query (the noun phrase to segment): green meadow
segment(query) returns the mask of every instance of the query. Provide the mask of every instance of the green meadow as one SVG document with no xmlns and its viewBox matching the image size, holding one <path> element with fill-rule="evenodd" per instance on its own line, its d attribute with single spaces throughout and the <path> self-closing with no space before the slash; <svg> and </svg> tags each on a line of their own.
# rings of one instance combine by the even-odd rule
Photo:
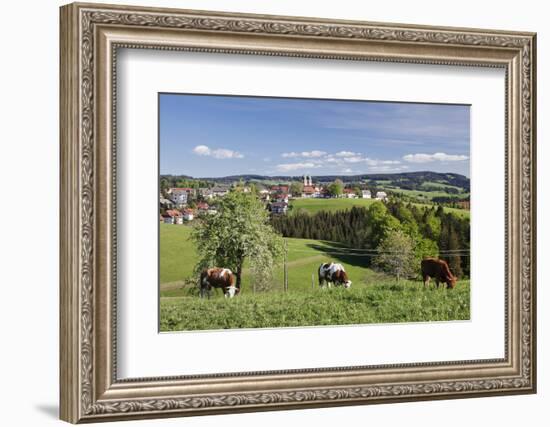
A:
<svg viewBox="0 0 550 427">
<path fill-rule="evenodd" d="M 211 299 L 200 299 L 198 295 L 197 279 L 192 272 L 198 257 L 193 243 L 189 238 L 192 226 L 160 224 L 160 326 L 162 331 L 325 325 L 455 320 L 469 319 L 469 280 L 460 281 L 454 290 L 425 288 L 420 281 L 401 281 L 397 283 L 393 278 L 367 268 L 368 259 L 366 255 L 347 250 L 337 243 L 317 240 L 287 238 L 288 293 L 283 291 L 283 265 L 282 260 L 276 269 L 270 291 L 253 293 L 253 278 L 246 266 L 243 274 L 241 295 L 232 299 L 226 299 L 220 290 L 213 290 Z M 317 270 L 321 262 L 339 261 L 343 265 L 353 283 L 350 289 L 335 288 L 329 289 L 319 289 L 317 281 Z M 360 201 L 364 199 L 333 199 L 340 201 Z"/>
<path fill-rule="evenodd" d="M 291 213 L 297 212 L 303 210 L 305 210 L 310 213 L 315 213 L 321 211 L 333 211 L 350 209 L 353 207 L 363 207 L 367 208 L 372 204 L 378 202 L 374 199 L 367 199 L 359 198 L 355 199 L 341 198 L 326 199 L 320 198 L 302 198 L 300 199 L 290 200 Z"/>
<path fill-rule="evenodd" d="M 334 211 L 350 209 L 353 207 L 363 207 L 367 208 L 374 203 L 380 203 L 374 199 L 365 199 L 359 198 L 355 199 L 341 198 L 326 199 L 318 198 L 303 198 L 301 199 L 291 200 L 290 203 L 291 208 L 289 212 L 290 214 L 302 211 L 313 213 L 321 211 Z M 451 213 L 464 218 L 469 218 L 470 214 L 469 210 L 446 207 L 444 207 L 444 211 Z M 415 203 L 412 204 L 420 208 L 430 208 L 434 205 Z"/>
</svg>

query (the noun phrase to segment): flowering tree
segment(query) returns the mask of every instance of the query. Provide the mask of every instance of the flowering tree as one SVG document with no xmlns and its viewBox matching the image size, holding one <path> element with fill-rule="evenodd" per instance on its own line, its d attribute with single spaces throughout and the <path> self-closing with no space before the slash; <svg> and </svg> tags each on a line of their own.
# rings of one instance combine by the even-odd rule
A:
<svg viewBox="0 0 550 427">
<path fill-rule="evenodd" d="M 254 194 L 237 191 L 232 191 L 221 199 L 218 205 L 218 213 L 204 218 L 194 229 L 192 233 L 192 238 L 195 242 L 200 258 L 195 268 L 197 273 L 204 268 L 217 266 L 231 269 L 236 274 L 236 286 L 240 289 L 243 265 L 247 258 L 250 262 L 251 268 L 254 278 L 255 289 L 263 289 L 269 286 L 276 258 L 282 255 L 283 245 L 283 238 L 275 232 L 269 223 L 269 215 L 261 201 Z"/>
<path fill-rule="evenodd" d="M 416 262 L 413 240 L 401 230 L 391 230 L 380 243 L 377 249 L 379 253 L 374 261 L 375 266 L 386 272 L 396 276 L 397 282 L 402 277 L 408 277 L 415 273 Z"/>
</svg>

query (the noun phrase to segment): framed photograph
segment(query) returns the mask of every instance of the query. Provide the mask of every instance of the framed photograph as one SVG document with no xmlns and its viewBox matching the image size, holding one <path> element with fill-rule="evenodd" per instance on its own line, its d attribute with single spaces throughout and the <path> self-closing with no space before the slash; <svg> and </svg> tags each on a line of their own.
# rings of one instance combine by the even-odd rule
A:
<svg viewBox="0 0 550 427">
<path fill-rule="evenodd" d="M 61 207 L 60 360 L 61 418 L 72 423 L 515 394 L 536 392 L 536 329 L 535 34 L 515 32 L 88 4 L 73 4 L 61 7 Z"/>
</svg>

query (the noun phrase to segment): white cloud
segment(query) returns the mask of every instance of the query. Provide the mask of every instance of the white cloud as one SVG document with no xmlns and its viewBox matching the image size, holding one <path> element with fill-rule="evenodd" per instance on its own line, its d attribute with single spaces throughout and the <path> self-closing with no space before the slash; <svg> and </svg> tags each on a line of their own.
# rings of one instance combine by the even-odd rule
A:
<svg viewBox="0 0 550 427">
<path fill-rule="evenodd" d="M 360 155 L 360 153 L 357 153 L 349 151 L 341 151 L 337 153 L 336 152 L 335 156 L 340 157 L 352 157 Z"/>
<path fill-rule="evenodd" d="M 280 154 L 284 158 L 288 158 L 305 159 L 294 163 L 287 163 L 276 165 L 276 169 L 280 172 L 287 172 L 315 168 L 329 168 L 333 170 L 337 168 L 343 173 L 358 173 L 365 168 L 372 171 L 385 170 L 400 170 L 405 168 L 400 160 L 386 160 L 372 159 L 359 152 L 347 151 L 345 150 L 334 153 L 329 153 L 319 150 L 296 152 L 287 152 Z M 350 166 L 354 168 L 353 172 Z"/>
<path fill-rule="evenodd" d="M 291 152 L 287 153 L 282 153 L 281 157 L 282 156 L 284 158 L 291 158 L 298 157 L 299 155 L 299 153 L 295 152 Z"/>
<path fill-rule="evenodd" d="M 210 149 L 208 146 L 202 145 L 197 145 L 193 150 L 194 153 L 198 155 L 210 155 L 211 150 Z"/>
<path fill-rule="evenodd" d="M 311 162 L 306 162 L 304 163 L 294 163 L 280 164 L 276 166 L 277 170 L 281 172 L 288 172 L 303 169 L 309 169 L 318 167 L 320 166 L 316 164 Z"/>
<path fill-rule="evenodd" d="M 403 156 L 403 160 L 413 163 L 426 163 L 436 161 L 448 162 L 449 161 L 463 161 L 468 159 L 470 157 L 463 155 L 452 155 L 440 152 L 432 154 L 416 153 L 418 154 L 410 154 Z"/>
<path fill-rule="evenodd" d="M 370 159 L 366 159 L 366 161 L 367 165 L 375 167 L 377 166 L 388 165 L 397 165 L 401 163 L 400 161 L 394 160 L 384 160 Z"/>
<path fill-rule="evenodd" d="M 293 158 L 297 157 L 312 158 L 318 158 L 326 155 L 327 153 L 323 151 L 317 150 L 311 150 L 313 151 L 296 152 L 282 153 L 281 157 L 286 158 Z"/>
<path fill-rule="evenodd" d="M 193 150 L 194 153 L 201 156 L 209 156 L 218 159 L 232 159 L 239 158 L 239 159 L 245 156 L 233 150 L 221 148 L 216 149 L 212 149 L 205 145 L 197 145 Z"/>
<path fill-rule="evenodd" d="M 367 158 L 364 158 L 360 156 L 354 156 L 350 157 L 343 157 L 342 160 L 347 163 L 357 163 L 362 162 L 368 160 Z"/>
</svg>

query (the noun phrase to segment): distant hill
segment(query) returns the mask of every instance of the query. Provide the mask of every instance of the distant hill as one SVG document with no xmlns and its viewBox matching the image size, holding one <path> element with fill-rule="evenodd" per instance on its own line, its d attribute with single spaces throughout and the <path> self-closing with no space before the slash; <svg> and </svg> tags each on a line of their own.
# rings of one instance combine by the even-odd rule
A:
<svg viewBox="0 0 550 427">
<path fill-rule="evenodd" d="M 354 183 L 362 183 L 369 184 L 375 187 L 391 187 L 406 190 L 417 190 L 421 189 L 426 190 L 426 187 L 441 188 L 455 187 L 460 189 L 465 193 L 469 193 L 470 189 L 470 180 L 468 177 L 454 173 L 443 173 L 427 171 L 422 171 L 418 172 L 408 172 L 402 173 L 380 174 L 340 175 L 326 175 L 318 176 L 312 175 L 313 182 L 320 183 L 328 183 L 340 178 L 345 184 Z M 271 184 L 275 182 L 280 183 L 288 183 L 292 181 L 302 181 L 303 176 L 267 176 L 252 174 L 246 174 L 242 175 L 235 175 L 223 177 L 204 178 L 200 178 L 201 181 L 208 181 L 229 184 L 240 181 L 249 182 L 265 182 Z M 166 178 L 170 181 L 176 181 L 179 179 L 193 179 L 192 177 L 184 175 L 161 175 L 161 179 Z"/>
</svg>

